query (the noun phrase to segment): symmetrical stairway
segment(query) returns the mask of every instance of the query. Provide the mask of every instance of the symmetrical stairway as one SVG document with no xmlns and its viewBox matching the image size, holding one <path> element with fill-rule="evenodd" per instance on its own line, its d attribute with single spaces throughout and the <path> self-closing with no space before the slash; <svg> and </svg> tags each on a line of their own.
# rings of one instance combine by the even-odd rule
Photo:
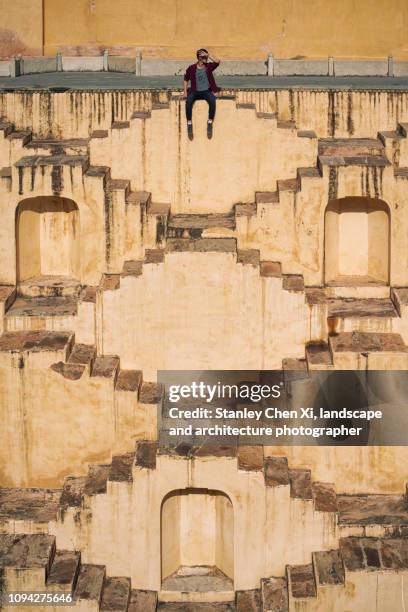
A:
<svg viewBox="0 0 408 612">
<path fill-rule="evenodd" d="M 285 457 L 264 457 L 262 447 L 191 447 L 181 444 L 175 449 L 160 449 L 159 454 L 170 453 L 182 459 L 201 458 L 214 456 L 236 458 L 238 470 L 248 473 L 262 471 L 266 488 L 289 487 L 291 500 L 313 505 L 314 513 L 327 513 L 334 515 L 338 539 L 338 546 L 312 553 L 310 564 L 287 564 L 285 576 L 262 578 L 259 589 L 236 591 L 234 603 L 175 603 L 158 601 L 158 593 L 133 589 L 129 578 L 107 576 L 104 565 L 82 562 L 80 553 L 73 550 L 57 550 L 55 536 L 50 534 L 50 526 L 64 520 L 67 512 L 74 511 L 78 522 L 94 496 L 109 496 L 109 483 L 118 483 L 128 487 L 132 485 L 132 470 L 156 470 L 157 444 L 149 442 L 139 442 L 135 452 L 113 458 L 110 465 L 90 466 L 87 477 L 67 477 L 62 489 L 49 490 L 33 489 L 0 489 L 0 572 L 5 590 L 19 590 L 23 579 L 31 590 L 72 593 L 81 610 L 110 610 L 144 612 L 151 610 L 184 611 L 207 610 L 277 612 L 304 610 L 324 612 L 329 609 L 358 611 L 371 609 L 377 612 L 394 611 L 393 602 L 388 609 L 379 605 L 390 585 L 408 572 L 408 507 L 405 495 L 338 495 L 332 485 L 312 481 L 310 470 L 290 469 Z M 382 575 L 378 602 L 373 604 L 370 590 L 377 575 Z M 35 533 L 21 533 L 23 526 Z M 395 591 L 395 602 L 401 596 Z"/>
</svg>

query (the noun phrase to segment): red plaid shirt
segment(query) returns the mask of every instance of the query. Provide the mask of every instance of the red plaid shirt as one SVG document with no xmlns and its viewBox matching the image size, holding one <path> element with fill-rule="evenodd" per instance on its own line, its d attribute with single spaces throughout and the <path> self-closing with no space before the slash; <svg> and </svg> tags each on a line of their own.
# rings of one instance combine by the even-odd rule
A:
<svg viewBox="0 0 408 612">
<path fill-rule="evenodd" d="M 211 91 L 214 93 L 218 92 L 220 89 L 216 84 L 214 77 L 213 72 L 220 64 L 216 62 L 210 62 L 205 64 L 205 67 Z M 196 78 L 197 62 L 188 67 L 184 76 L 184 81 L 190 81 L 190 88 L 191 92 L 197 91 Z"/>
</svg>

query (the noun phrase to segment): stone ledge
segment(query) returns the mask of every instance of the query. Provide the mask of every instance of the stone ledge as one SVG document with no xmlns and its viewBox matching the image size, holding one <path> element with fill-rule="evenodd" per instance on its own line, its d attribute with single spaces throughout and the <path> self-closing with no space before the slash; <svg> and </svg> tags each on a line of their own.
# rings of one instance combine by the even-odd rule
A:
<svg viewBox="0 0 408 612">
<path fill-rule="evenodd" d="M 134 463 L 135 457 L 135 453 L 132 452 L 117 456 L 113 456 L 111 466 L 109 472 L 108 480 L 116 482 L 133 482 L 132 467 Z"/>
<path fill-rule="evenodd" d="M 33 331 L 17 331 L 15 332 L 5 332 L 0 337 L 0 352 L 20 352 L 59 351 L 65 349 L 72 341 L 74 336 L 69 332 Z"/>
<path fill-rule="evenodd" d="M 293 498 L 305 500 L 312 500 L 313 498 L 311 475 L 311 471 L 306 469 L 289 469 L 290 491 L 290 496 Z"/>
<path fill-rule="evenodd" d="M 304 565 L 288 566 L 288 571 L 291 594 L 295 598 L 307 598 L 316 597 L 317 594 L 314 573 L 312 564 L 306 564 Z"/>
<path fill-rule="evenodd" d="M 135 370 L 122 370 L 122 368 L 119 372 L 116 384 L 116 391 L 134 392 L 138 393 L 142 380 L 142 372 Z"/>
<path fill-rule="evenodd" d="M 352 352 L 356 353 L 385 351 L 383 352 L 407 352 L 407 348 L 401 336 L 395 333 L 367 333 L 354 331 L 356 332 L 343 332 L 336 335 L 330 336 L 330 342 L 333 352 Z"/>
<path fill-rule="evenodd" d="M 266 457 L 264 463 L 265 485 L 268 487 L 285 486 L 289 486 L 289 476 L 288 461 L 286 457 Z"/>
<path fill-rule="evenodd" d="M 167 241 L 166 250 L 167 253 L 176 252 L 217 252 L 236 253 L 236 238 L 203 238 L 201 239 L 170 239 Z"/>
<path fill-rule="evenodd" d="M 339 585 L 345 583 L 345 575 L 343 561 L 339 550 L 332 550 L 328 551 L 324 551 L 313 553 L 313 558 L 319 585 Z"/>
<path fill-rule="evenodd" d="M 57 516 L 62 489 L 21 488 L 0 488 L 0 520 L 28 520 L 37 523 L 47 523 L 50 521 L 55 521 Z"/>
</svg>

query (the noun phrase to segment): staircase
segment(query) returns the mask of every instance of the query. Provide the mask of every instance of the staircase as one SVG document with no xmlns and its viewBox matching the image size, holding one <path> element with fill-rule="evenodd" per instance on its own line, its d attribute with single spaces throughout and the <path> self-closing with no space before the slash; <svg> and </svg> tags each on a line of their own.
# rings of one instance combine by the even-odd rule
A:
<svg viewBox="0 0 408 612">
<path fill-rule="evenodd" d="M 107 577 L 105 566 L 82 563 L 79 552 L 56 549 L 55 537 L 44 534 L 18 534 L 16 535 L 0 535 L 0 574 L 4 591 L 27 590 L 28 586 L 33 590 L 54 594 L 72 595 L 76 608 L 84 612 L 108 610 L 120 612 L 155 612 L 157 604 L 157 594 L 151 591 L 147 591 L 131 589 L 130 579 L 122 577 Z M 50 610 L 49 606 L 39 606 L 40 610 Z M 3 609 L 8 610 L 9 606 L 3 601 Z"/>
<path fill-rule="evenodd" d="M 286 457 L 263 456 L 263 449 L 259 447 L 190 447 L 180 444 L 178 448 L 157 450 L 156 442 L 138 442 L 135 452 L 114 457 L 109 465 L 91 465 L 87 477 L 67 477 L 62 489 L 47 490 L 35 489 L 0 489 L 0 573 L 7 590 L 21 590 L 21 580 L 34 591 L 71 592 L 83 610 L 123 610 L 144 611 L 155 610 L 178 611 L 254 610 L 276 612 L 302 610 L 318 611 L 335 610 L 374 610 L 381 612 L 400 608 L 382 608 L 377 604 L 362 603 L 372 587 L 371 582 L 381 574 L 384 593 L 389 592 L 390 584 L 408 571 L 408 507 L 405 495 L 337 495 L 333 485 L 312 481 L 310 470 L 289 468 Z M 157 602 L 157 592 L 133 589 L 129 578 L 107 576 L 104 564 L 83 563 L 84 551 L 78 552 L 73 549 L 56 549 L 56 543 L 61 536 L 55 526 L 66 524 L 71 512 L 76 523 L 93 520 L 88 508 L 96 508 L 97 498 L 109 498 L 115 486 L 131 487 L 138 470 L 154 471 L 164 452 L 180 460 L 236 458 L 237 469 L 243 474 L 262 473 L 265 488 L 289 491 L 292 504 L 299 504 L 303 514 L 309 505 L 313 510 L 310 516 L 329 515 L 335 519 L 337 545 L 311 554 L 311 562 L 300 564 L 287 563 L 285 575 L 262 578 L 259 589 L 235 591 L 235 602 L 191 603 Z M 23 525 L 37 533 L 12 532 Z M 50 531 L 57 532 L 57 539 Z"/>
</svg>

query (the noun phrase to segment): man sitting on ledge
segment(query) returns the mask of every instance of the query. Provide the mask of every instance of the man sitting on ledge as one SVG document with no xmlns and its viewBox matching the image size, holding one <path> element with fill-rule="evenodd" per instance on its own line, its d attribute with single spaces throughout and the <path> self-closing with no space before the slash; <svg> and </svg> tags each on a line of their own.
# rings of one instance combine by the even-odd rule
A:
<svg viewBox="0 0 408 612">
<path fill-rule="evenodd" d="M 184 78 L 184 88 L 183 95 L 187 98 L 186 105 L 187 130 L 189 139 L 193 140 L 192 111 L 195 100 L 206 100 L 209 106 L 209 114 L 207 126 L 207 134 L 208 138 L 212 138 L 212 131 L 216 108 L 216 95 L 219 90 L 214 79 L 213 71 L 219 66 L 220 60 L 214 57 L 210 57 L 209 52 L 202 48 L 196 52 L 198 61 L 187 68 Z M 187 95 L 187 84 L 190 80 L 190 88 Z"/>
</svg>

